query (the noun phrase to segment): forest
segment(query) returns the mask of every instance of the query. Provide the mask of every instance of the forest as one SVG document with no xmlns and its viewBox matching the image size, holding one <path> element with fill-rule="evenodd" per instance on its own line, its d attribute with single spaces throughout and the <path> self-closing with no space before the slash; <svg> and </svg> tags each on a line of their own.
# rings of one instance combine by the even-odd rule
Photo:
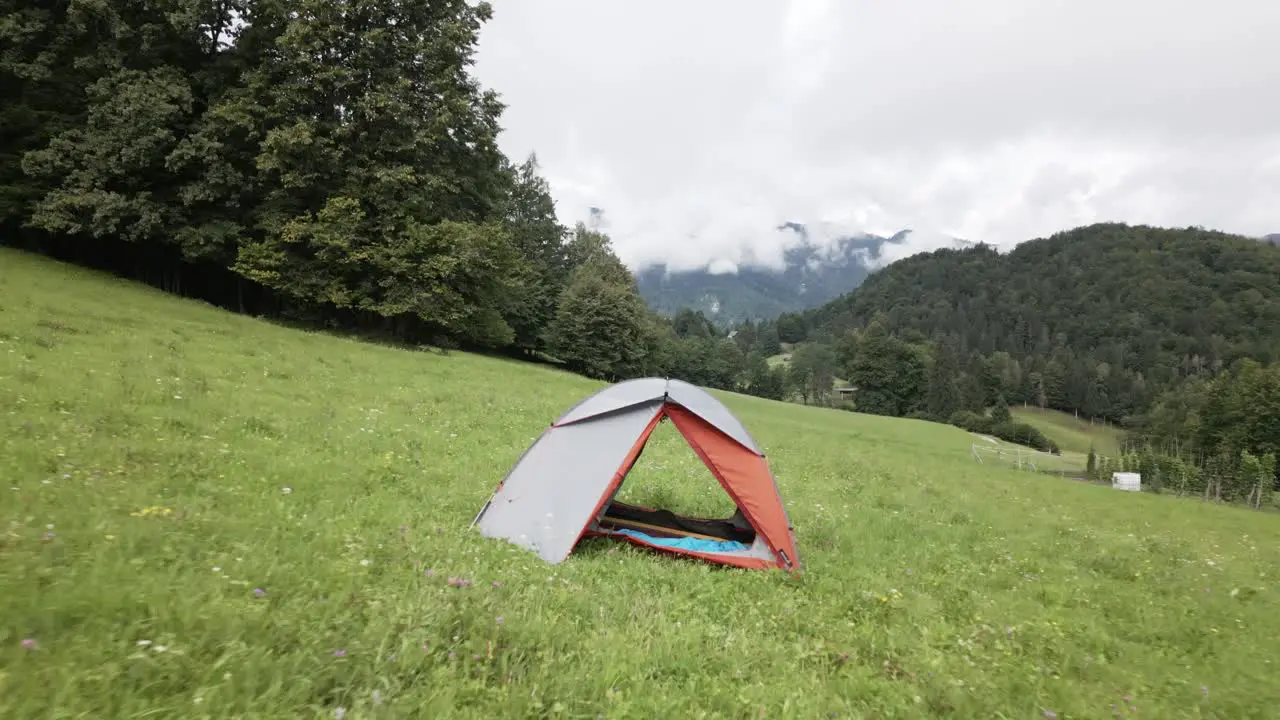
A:
<svg viewBox="0 0 1280 720">
<path fill-rule="evenodd" d="M 683 374 L 724 386 L 742 359 L 713 362 L 716 372 L 690 371 L 681 363 L 709 363 L 730 351 L 728 342 L 681 343 L 670 322 L 647 308 L 604 234 L 562 226 L 534 155 L 514 162 L 497 148 L 504 105 L 497 94 L 480 86 L 472 71 L 479 30 L 494 12 L 489 4 L 452 0 L 412 3 L 360 0 L 129 0 L 113 3 L 0 0 L 0 242 L 130 277 L 235 311 L 405 343 L 464 348 L 562 362 L 574 371 L 606 379 L 657 373 Z"/>
<path fill-rule="evenodd" d="M 401 343 L 497 353 L 550 362 L 601 380 L 668 374 L 710 387 L 886 415 L 923 417 L 983 428 L 1049 450 L 1052 441 L 1010 424 L 1002 408 L 1023 402 L 1125 425 L 1138 445 L 1206 467 L 1234 468 L 1280 451 L 1280 247 L 1215 231 L 1098 224 L 1026 242 L 1004 255 L 982 245 L 915 256 L 875 272 L 857 290 L 815 309 L 722 330 L 689 308 L 664 317 L 647 306 L 606 234 L 561 223 L 536 157 L 508 159 L 497 146 L 505 104 L 472 74 L 478 34 L 494 11 L 488 3 L 348 0 L 127 0 L 118 2 L 0 1 L 0 242 L 136 279 L 235 311 Z M 849 402 L 832 397 L 837 377 L 857 389 Z M 769 363 L 785 345 L 794 349 L 786 366 Z"/>
<path fill-rule="evenodd" d="M 1130 453 L 1181 459 L 1195 467 L 1215 467 L 1216 477 L 1234 477 L 1242 463 L 1260 462 L 1273 475 L 1280 442 L 1280 248 L 1254 239 L 1198 228 L 1173 229 L 1108 223 L 1086 226 L 1025 242 L 1004 254 L 985 246 L 937 251 L 905 259 L 872 274 L 860 288 L 818 308 L 738 329 L 770 350 L 780 342 L 796 345 L 792 371 L 799 356 L 807 372 L 846 379 L 856 390 L 852 402 L 860 412 L 933 419 L 987 432 L 1004 422 L 1002 437 L 1050 451 L 1053 443 L 1008 424 L 1005 407 L 1025 404 L 1062 411 L 1126 428 Z M 1225 489 L 1213 484 L 1213 493 L 1257 498 L 1256 482 Z M 814 382 L 818 402 L 824 401 L 822 382 Z"/>
</svg>

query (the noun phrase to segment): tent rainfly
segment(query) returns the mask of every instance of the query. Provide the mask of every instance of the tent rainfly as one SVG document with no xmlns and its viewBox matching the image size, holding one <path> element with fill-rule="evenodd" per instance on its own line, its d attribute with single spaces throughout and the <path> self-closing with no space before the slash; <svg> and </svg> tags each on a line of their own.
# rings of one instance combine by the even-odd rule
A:
<svg viewBox="0 0 1280 720">
<path fill-rule="evenodd" d="M 500 538 L 534 552 L 551 564 L 562 562 L 584 536 L 606 536 L 656 550 L 749 569 L 800 569 L 793 531 L 766 458 L 743 425 L 724 405 L 700 388 L 676 379 L 646 378 L 616 383 L 586 398 L 559 418 L 526 450 L 473 521 L 484 537 Z M 633 506 L 614 499 L 659 422 L 669 419 L 739 508 L 729 519 L 689 518 L 665 510 Z"/>
</svg>

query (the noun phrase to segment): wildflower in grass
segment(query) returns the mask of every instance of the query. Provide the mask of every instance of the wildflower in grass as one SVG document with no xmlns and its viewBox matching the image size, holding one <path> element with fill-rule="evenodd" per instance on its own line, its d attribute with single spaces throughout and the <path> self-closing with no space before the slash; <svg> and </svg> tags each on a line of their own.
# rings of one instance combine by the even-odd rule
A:
<svg viewBox="0 0 1280 720">
<path fill-rule="evenodd" d="M 344 717 L 345 719 L 346 711 L 345 707 L 337 707 L 334 711 L 334 717 L 338 720 L 343 720 Z"/>
<path fill-rule="evenodd" d="M 372 700 L 375 705 L 381 705 L 383 700 L 380 690 L 375 689 L 372 693 Z"/>
<path fill-rule="evenodd" d="M 266 596 L 266 592 L 262 587 L 254 588 L 253 592 L 255 596 L 261 598 Z"/>
<path fill-rule="evenodd" d="M 434 570 L 432 569 L 427 569 L 423 574 L 427 577 L 433 577 L 434 575 Z"/>
<path fill-rule="evenodd" d="M 495 588 L 498 588 L 502 586 L 502 583 L 498 581 L 493 581 L 491 585 Z"/>
<path fill-rule="evenodd" d="M 1045 709 L 1042 715 L 1050 720 L 1054 720 L 1058 717 L 1057 713 L 1051 710 Z"/>
<path fill-rule="evenodd" d="M 504 617 L 499 615 L 496 619 L 496 624 L 501 625 L 504 623 Z"/>
<path fill-rule="evenodd" d="M 37 641 L 33 638 L 26 638 L 21 641 L 21 647 L 26 650 L 35 650 L 37 647 Z"/>
<path fill-rule="evenodd" d="M 171 508 L 160 506 L 148 506 L 132 513 L 131 516 L 136 517 L 151 517 L 156 516 L 165 517 L 172 516 L 175 511 Z"/>
<path fill-rule="evenodd" d="M 287 486 L 285 486 L 281 488 L 281 492 L 286 495 L 291 494 L 292 490 L 292 488 Z"/>
<path fill-rule="evenodd" d="M 344 657 L 347 655 L 347 651 L 344 649 L 338 649 L 333 652 L 333 657 Z"/>
<path fill-rule="evenodd" d="M 454 577 L 450 577 L 447 582 L 452 587 L 467 587 L 471 585 L 472 581 L 466 578 Z"/>
</svg>

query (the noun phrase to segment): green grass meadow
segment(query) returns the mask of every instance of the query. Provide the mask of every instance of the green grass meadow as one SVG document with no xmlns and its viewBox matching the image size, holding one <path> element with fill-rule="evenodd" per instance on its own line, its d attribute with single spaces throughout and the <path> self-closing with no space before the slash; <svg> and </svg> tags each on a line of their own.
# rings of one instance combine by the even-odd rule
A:
<svg viewBox="0 0 1280 720">
<path fill-rule="evenodd" d="M 1068 413 L 1034 407 L 1012 406 L 1011 413 L 1017 421 L 1028 423 L 1056 442 L 1063 451 L 1087 456 L 1091 445 L 1098 454 L 1116 458 L 1120 453 L 1122 430 L 1113 426 L 1097 423 L 1091 423 L 1086 419 L 1079 419 Z"/>
<path fill-rule="evenodd" d="M 285 328 L 30 255 L 0 251 L 0 718 L 1044 718 L 1274 718 L 1280 705 L 1280 613 L 1274 577 L 1280 573 L 1280 516 L 1108 488 L 975 463 L 971 435 L 957 428 L 720 394 L 767 451 L 795 527 L 804 575 L 725 569 L 604 540 L 588 541 L 559 567 L 469 529 L 473 517 L 519 455 L 557 415 L 602 384 L 547 368 L 464 354 L 404 350 Z M 731 507 L 677 435 L 657 438 L 625 489 L 626 497 L 691 512 Z"/>
</svg>

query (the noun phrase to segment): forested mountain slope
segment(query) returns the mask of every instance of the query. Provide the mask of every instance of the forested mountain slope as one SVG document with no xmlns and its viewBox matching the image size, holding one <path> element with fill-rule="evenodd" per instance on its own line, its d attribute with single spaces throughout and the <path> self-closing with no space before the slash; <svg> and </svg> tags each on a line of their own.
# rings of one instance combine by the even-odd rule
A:
<svg viewBox="0 0 1280 720">
<path fill-rule="evenodd" d="M 995 374 L 995 387 L 1010 402 L 1025 402 L 1117 420 L 1145 409 L 1158 393 L 1190 375 L 1220 369 L 1245 356 L 1267 363 L 1280 357 L 1280 248 L 1249 238 L 1195 228 L 1167 229 L 1119 224 L 1095 224 L 1024 243 L 1004 255 L 984 246 L 960 250 L 941 250 L 905 259 L 871 275 L 858 290 L 804 314 L 810 340 L 834 339 L 879 317 L 886 331 L 909 339 L 930 340 L 935 347 L 935 370 L 953 367 L 957 379 L 966 371 L 976 381 Z"/>
</svg>

